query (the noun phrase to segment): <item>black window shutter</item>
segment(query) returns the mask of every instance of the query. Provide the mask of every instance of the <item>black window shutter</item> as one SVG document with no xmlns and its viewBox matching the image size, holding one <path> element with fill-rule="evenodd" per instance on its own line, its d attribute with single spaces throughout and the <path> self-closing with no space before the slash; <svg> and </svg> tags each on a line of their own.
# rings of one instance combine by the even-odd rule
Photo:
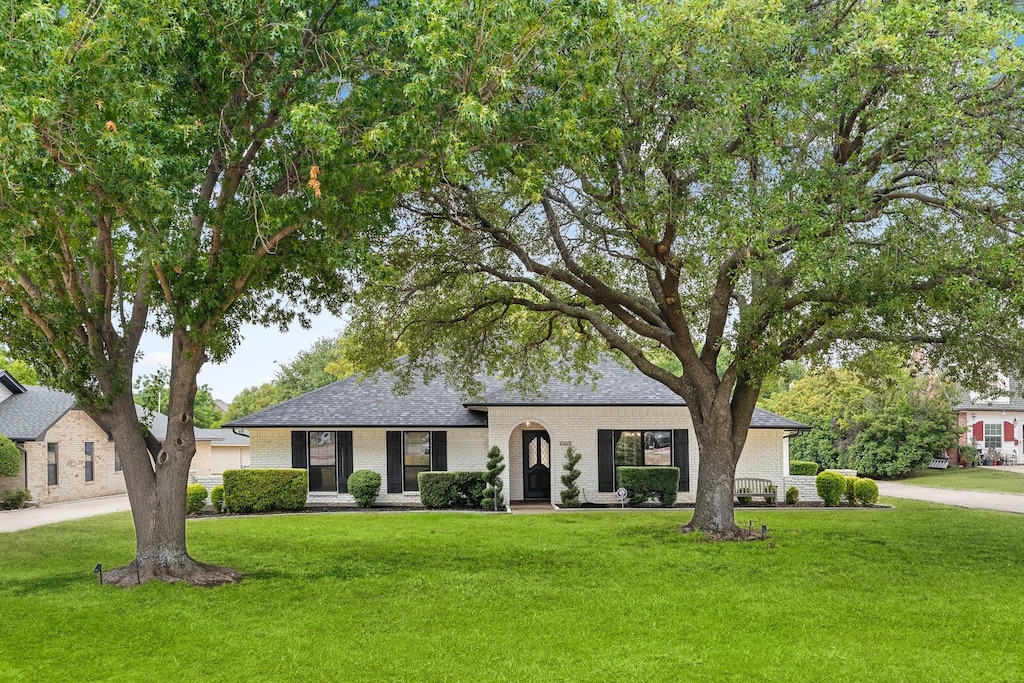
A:
<svg viewBox="0 0 1024 683">
<path fill-rule="evenodd" d="M 387 493 L 402 493 L 403 489 L 402 433 L 399 431 L 388 431 L 386 438 L 387 453 L 386 457 L 387 463 Z"/>
<path fill-rule="evenodd" d="M 436 471 L 445 471 L 448 469 L 447 464 L 447 433 L 444 431 L 435 431 L 431 433 L 431 470 Z"/>
<path fill-rule="evenodd" d="M 613 430 L 598 430 L 598 491 L 603 492 L 610 492 L 614 490 L 614 445 L 613 440 L 614 434 Z"/>
<path fill-rule="evenodd" d="M 307 431 L 291 431 L 292 455 L 292 468 L 299 469 L 307 469 L 308 455 Z"/>
<path fill-rule="evenodd" d="M 685 492 L 689 492 L 689 451 L 688 430 L 673 430 L 673 450 L 675 462 L 675 466 L 679 468 L 680 472 L 678 491 Z"/>
<path fill-rule="evenodd" d="M 336 435 L 337 461 L 338 471 L 338 489 L 339 493 L 348 493 L 347 480 L 353 470 L 353 444 L 351 431 L 338 431 Z"/>
</svg>

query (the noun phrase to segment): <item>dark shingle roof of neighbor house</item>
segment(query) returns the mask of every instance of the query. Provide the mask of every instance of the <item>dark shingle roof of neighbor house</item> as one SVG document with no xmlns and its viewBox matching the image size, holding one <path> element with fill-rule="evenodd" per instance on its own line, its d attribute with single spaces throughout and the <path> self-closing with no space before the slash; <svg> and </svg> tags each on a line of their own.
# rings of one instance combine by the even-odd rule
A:
<svg viewBox="0 0 1024 683">
<path fill-rule="evenodd" d="M 577 384 L 552 379 L 539 395 L 527 397 L 511 392 L 498 380 L 490 378 L 484 382 L 489 388 L 480 399 L 467 401 L 440 378 L 435 378 L 428 384 L 416 384 L 410 394 L 398 396 L 391 391 L 395 378 L 387 372 L 361 383 L 355 378 L 348 378 L 229 423 L 233 427 L 398 427 L 485 427 L 488 419 L 482 409 L 495 406 L 685 406 L 684 400 L 659 382 L 606 358 L 601 360 L 594 368 L 600 375 L 594 381 Z M 805 425 L 757 408 L 751 423 L 751 428 L 786 429 L 807 429 Z"/>
<path fill-rule="evenodd" d="M 24 392 L 14 393 L 0 403 L 0 433 L 14 441 L 34 441 L 42 437 L 50 427 L 75 406 L 75 398 L 70 394 L 41 386 L 23 385 Z"/>
<path fill-rule="evenodd" d="M 1008 391 L 1003 395 L 1008 396 L 1008 401 L 998 401 L 986 400 L 980 397 L 972 401 L 969 393 L 965 392 L 961 398 L 961 402 L 954 409 L 961 411 L 1012 410 L 1019 411 L 1024 410 L 1024 397 L 1020 396 L 1024 388 L 1016 378 L 1008 377 Z"/>
</svg>

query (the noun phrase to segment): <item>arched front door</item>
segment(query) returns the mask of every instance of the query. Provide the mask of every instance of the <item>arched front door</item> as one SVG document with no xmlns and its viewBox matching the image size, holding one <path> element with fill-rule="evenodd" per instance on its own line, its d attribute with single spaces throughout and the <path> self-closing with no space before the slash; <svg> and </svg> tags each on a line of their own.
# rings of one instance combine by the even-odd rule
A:
<svg viewBox="0 0 1024 683">
<path fill-rule="evenodd" d="M 524 499 L 529 500 L 550 500 L 550 437 L 546 431 L 523 430 L 523 439 Z"/>
</svg>

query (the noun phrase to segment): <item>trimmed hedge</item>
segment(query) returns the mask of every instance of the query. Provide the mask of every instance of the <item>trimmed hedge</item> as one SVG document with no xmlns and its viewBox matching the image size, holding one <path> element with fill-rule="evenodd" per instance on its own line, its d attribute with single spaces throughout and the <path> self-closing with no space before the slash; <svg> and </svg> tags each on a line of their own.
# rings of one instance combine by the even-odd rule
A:
<svg viewBox="0 0 1024 683">
<path fill-rule="evenodd" d="M 233 513 L 240 513 L 302 510 L 305 505 L 308 489 L 308 472 L 304 469 L 239 469 L 224 471 L 223 476 L 226 511 Z"/>
<path fill-rule="evenodd" d="M 680 470 L 676 467 L 652 467 L 618 466 L 617 473 L 619 485 L 627 490 L 629 495 L 628 500 L 629 505 L 634 506 L 643 504 L 652 499 L 657 500 L 660 505 L 666 507 L 674 505 L 677 499 Z"/>
<path fill-rule="evenodd" d="M 447 509 L 480 508 L 485 490 L 484 471 L 432 471 L 418 473 L 418 480 L 421 502 L 425 507 L 433 509 Z"/>
<path fill-rule="evenodd" d="M 20 472 L 21 462 L 21 453 L 17 446 L 6 436 L 0 435 L 0 477 L 16 476 Z"/>
<path fill-rule="evenodd" d="M 838 506 L 846 490 L 846 477 L 839 473 L 831 471 L 824 471 L 817 475 L 816 480 L 816 489 L 819 496 L 823 499 L 825 506 L 832 507 Z"/>
<path fill-rule="evenodd" d="M 206 487 L 201 484 L 196 483 L 188 485 L 186 495 L 186 510 L 187 514 L 195 514 L 201 511 L 205 505 L 208 493 Z"/>
<path fill-rule="evenodd" d="M 361 508 L 367 508 L 372 506 L 379 494 L 382 481 L 380 474 L 374 471 L 364 469 L 355 471 L 348 477 L 347 484 L 349 493 L 355 498 L 357 505 Z"/>
<path fill-rule="evenodd" d="M 786 491 L 785 496 L 785 500 L 786 504 L 790 505 L 794 505 L 798 502 L 799 498 L 799 489 L 795 486 L 790 486 Z"/>
<path fill-rule="evenodd" d="M 877 483 L 869 478 L 858 478 L 854 485 L 854 489 L 856 500 L 862 505 L 873 505 L 877 502 L 879 494 Z"/>
<path fill-rule="evenodd" d="M 790 476 L 813 476 L 817 475 L 819 471 L 819 467 L 818 463 L 810 461 L 790 461 Z"/>
<path fill-rule="evenodd" d="M 845 497 L 849 506 L 854 506 L 856 503 L 854 488 L 855 483 L 858 477 L 846 475 L 845 477 L 846 481 Z"/>
<path fill-rule="evenodd" d="M 210 494 L 211 503 L 217 512 L 225 512 L 224 503 L 224 485 L 216 485 L 211 489 Z"/>
</svg>

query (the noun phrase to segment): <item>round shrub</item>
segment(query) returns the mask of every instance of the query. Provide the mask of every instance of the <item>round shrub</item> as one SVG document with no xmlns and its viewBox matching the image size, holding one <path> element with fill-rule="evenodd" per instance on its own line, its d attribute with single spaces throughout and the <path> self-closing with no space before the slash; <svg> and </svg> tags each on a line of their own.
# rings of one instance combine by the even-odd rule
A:
<svg viewBox="0 0 1024 683">
<path fill-rule="evenodd" d="M 858 478 L 854 485 L 855 496 L 857 501 L 863 505 L 874 505 L 877 501 L 879 494 L 877 483 L 873 480 L 869 478 Z"/>
<path fill-rule="evenodd" d="M 857 477 L 855 476 L 845 476 L 846 483 L 845 494 L 845 498 L 850 506 L 854 506 L 856 502 L 854 487 Z"/>
<path fill-rule="evenodd" d="M 785 500 L 786 504 L 790 505 L 794 505 L 798 502 L 799 498 L 799 490 L 796 486 L 792 486 L 787 489 L 785 496 Z"/>
<path fill-rule="evenodd" d="M 24 508 L 27 501 L 31 499 L 31 493 L 25 489 L 16 489 L 6 493 L 2 501 L 0 501 L 0 510 L 12 510 Z"/>
<path fill-rule="evenodd" d="M 818 463 L 811 461 L 790 461 L 790 475 L 795 476 L 814 476 L 818 474 L 819 468 Z"/>
<path fill-rule="evenodd" d="M 16 476 L 19 473 L 21 464 L 21 452 L 13 442 L 5 436 L 0 435 L 0 477 Z"/>
<path fill-rule="evenodd" d="M 348 477 L 347 484 L 349 492 L 355 499 L 358 506 L 362 508 L 367 508 L 373 505 L 380 491 L 382 480 L 380 474 L 374 471 L 364 469 L 355 471 Z"/>
<path fill-rule="evenodd" d="M 846 490 L 846 477 L 840 473 L 829 471 L 825 471 L 818 474 L 816 478 L 816 489 L 818 494 L 824 502 L 825 506 L 832 507 L 838 506 Z"/>
<path fill-rule="evenodd" d="M 218 512 L 225 512 L 224 499 L 224 489 L 223 485 L 215 485 L 210 491 L 210 498 L 214 509 Z"/>
<path fill-rule="evenodd" d="M 208 493 L 206 487 L 201 484 L 191 484 L 187 487 L 186 504 L 186 512 L 189 514 L 195 514 L 201 511 L 205 504 Z"/>
</svg>

